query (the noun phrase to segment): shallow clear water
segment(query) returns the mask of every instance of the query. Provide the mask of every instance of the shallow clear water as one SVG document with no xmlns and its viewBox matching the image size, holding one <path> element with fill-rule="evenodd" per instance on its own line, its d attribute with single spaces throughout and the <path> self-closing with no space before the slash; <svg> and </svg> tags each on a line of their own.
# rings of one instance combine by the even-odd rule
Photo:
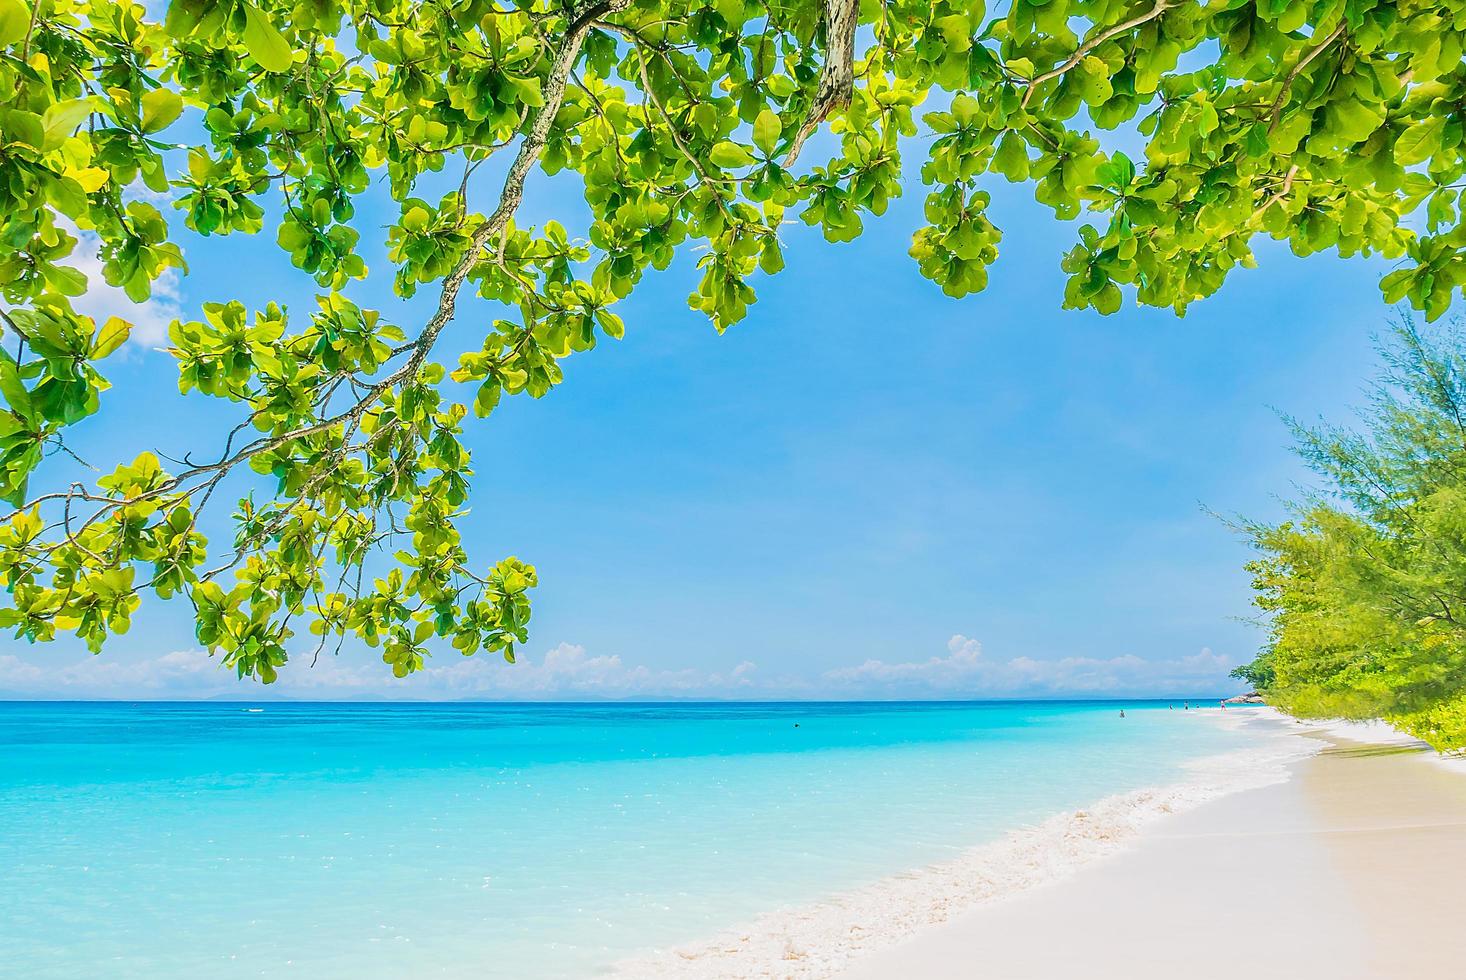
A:
<svg viewBox="0 0 1466 980">
<path fill-rule="evenodd" d="M 0 972 L 13 977 L 216 977 L 589 976 L 647 947 L 697 939 L 781 905 L 802 903 L 993 840 L 1008 830 L 1121 791 L 1179 781 L 1186 761 L 1244 747 L 1257 737 L 1176 706 L 1108 703 L 981 703 L 589 705 L 264 704 L 258 712 L 236 703 L 0 704 Z"/>
</svg>

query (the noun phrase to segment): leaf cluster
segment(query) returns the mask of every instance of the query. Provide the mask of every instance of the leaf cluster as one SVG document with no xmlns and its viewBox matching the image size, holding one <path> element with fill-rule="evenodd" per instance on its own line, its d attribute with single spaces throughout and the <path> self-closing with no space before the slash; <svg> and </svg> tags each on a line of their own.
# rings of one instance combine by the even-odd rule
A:
<svg viewBox="0 0 1466 980">
<path fill-rule="evenodd" d="M 722 332 L 748 315 L 759 279 L 784 269 L 784 226 L 799 221 L 832 242 L 852 241 L 903 192 L 903 156 L 915 150 L 926 202 L 910 251 L 922 274 L 956 298 L 984 289 L 1003 236 L 988 214 L 993 181 L 1023 184 L 1061 220 L 1078 222 L 1076 243 L 1063 257 L 1065 307 L 1113 313 L 1126 299 L 1183 312 L 1252 261 L 1257 235 L 1287 241 L 1296 254 L 1380 255 L 1404 260 L 1382 283 L 1385 295 L 1439 317 L 1466 280 L 1462 223 L 1462 0 L 1020 0 L 991 11 L 982 0 L 315 0 L 172 0 L 161 19 L 133 0 L 0 0 L 0 293 L 5 353 L 0 358 L 0 494 L 11 506 L 0 570 L 10 597 L 0 619 L 31 640 L 74 630 L 95 649 L 126 624 L 141 592 L 185 596 L 198 610 L 199 640 L 249 677 L 274 678 L 298 621 L 320 637 L 376 643 L 397 674 L 421 668 L 432 636 L 507 654 L 524 635 L 533 570 L 511 559 L 474 570 L 457 533 L 473 471 L 459 434 L 466 415 L 488 416 L 506 395 L 543 396 L 562 380 L 562 360 L 626 330 L 614 307 L 681 253 L 696 257 L 689 303 Z M 308 315 L 216 295 L 169 331 L 182 393 L 237 404 L 243 418 L 212 459 L 166 469 L 149 453 L 91 483 L 33 492 L 30 479 L 47 454 L 65 450 L 66 428 L 106 409 L 101 361 L 128 337 L 127 322 L 94 323 L 72 304 L 89 286 L 78 251 L 85 236 L 99 243 L 103 279 L 141 301 L 169 269 L 182 270 L 189 237 L 270 235 L 320 293 Z M 348 298 L 367 275 L 362 235 L 384 238 L 396 293 L 437 296 L 427 321 L 401 329 Z M 578 178 L 590 219 L 582 229 L 516 221 L 529 179 L 564 172 Z M 197 516 L 233 470 L 253 472 L 269 490 L 235 497 L 233 542 L 205 541 Z M 390 210 L 385 233 L 360 218 L 367 197 Z M 450 332 L 464 287 L 485 302 Z"/>
</svg>

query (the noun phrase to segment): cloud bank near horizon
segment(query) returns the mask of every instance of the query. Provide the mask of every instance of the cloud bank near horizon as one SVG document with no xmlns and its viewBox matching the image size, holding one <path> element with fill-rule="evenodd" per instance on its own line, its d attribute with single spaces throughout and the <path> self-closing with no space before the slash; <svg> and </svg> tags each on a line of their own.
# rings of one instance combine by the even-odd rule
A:
<svg viewBox="0 0 1466 980">
<path fill-rule="evenodd" d="M 857 666 L 829 671 L 822 675 L 827 682 L 858 688 L 879 688 L 891 696 L 907 693 L 914 695 L 957 692 L 971 696 L 1031 694 L 1067 694 L 1090 695 L 1145 693 L 1166 694 L 1232 686 L 1226 679 L 1234 661 L 1205 647 L 1194 655 L 1160 661 L 1125 655 L 1104 659 L 1077 657 L 1043 660 L 1020 656 L 1005 660 L 985 659 L 981 642 L 957 633 L 948 642 L 948 654 L 921 661 L 893 662 L 871 659 Z"/>
<path fill-rule="evenodd" d="M 1078 657 L 1042 660 L 1021 656 L 1004 660 L 987 658 L 979 641 L 957 633 L 948 641 L 946 654 L 911 661 L 871 659 L 810 677 L 765 675 L 751 659 L 718 671 L 689 667 L 671 670 L 630 663 L 618 655 L 592 655 L 582 646 L 563 642 L 539 657 L 522 656 L 515 666 L 482 657 L 440 661 L 414 677 L 395 681 L 373 657 L 321 657 L 314 667 L 294 662 L 269 689 L 238 679 L 200 650 L 176 651 L 132 661 L 92 658 L 60 667 L 48 666 L 42 658 L 0 654 L 0 697 L 103 699 L 233 698 L 490 700 L 527 700 L 674 698 L 751 699 L 949 699 L 1034 696 L 1160 696 L 1229 691 L 1238 686 L 1226 676 L 1234 661 L 1205 647 L 1196 654 L 1167 660 L 1148 660 L 1129 655 L 1105 659 Z"/>
</svg>

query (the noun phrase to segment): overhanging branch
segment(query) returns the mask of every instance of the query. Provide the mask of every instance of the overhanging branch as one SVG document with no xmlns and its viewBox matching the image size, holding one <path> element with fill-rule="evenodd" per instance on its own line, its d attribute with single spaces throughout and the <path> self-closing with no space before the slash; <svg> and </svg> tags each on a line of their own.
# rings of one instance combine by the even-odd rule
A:
<svg viewBox="0 0 1466 980">
<path fill-rule="evenodd" d="M 795 163 L 806 140 L 833 111 L 847 107 L 853 97 L 855 43 L 855 36 L 858 20 L 859 0 L 826 0 L 825 20 L 826 36 L 826 58 L 813 102 L 799 130 L 796 134 L 782 165 L 787 169 Z"/>
<path fill-rule="evenodd" d="M 1101 44 L 1118 35 L 1133 29 L 1158 17 L 1171 5 L 1171 0 L 1155 0 L 1154 6 L 1148 11 L 1103 31 L 1082 43 L 1069 58 L 1055 68 L 1035 77 L 1028 82 L 1020 105 L 1026 108 L 1037 86 L 1051 80 L 1060 77 L 1076 66 L 1093 50 Z"/>
</svg>

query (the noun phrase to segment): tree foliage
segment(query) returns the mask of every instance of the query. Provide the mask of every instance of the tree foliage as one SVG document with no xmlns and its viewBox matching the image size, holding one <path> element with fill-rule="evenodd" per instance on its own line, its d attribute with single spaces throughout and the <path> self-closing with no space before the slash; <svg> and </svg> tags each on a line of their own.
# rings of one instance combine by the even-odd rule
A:
<svg viewBox="0 0 1466 980">
<path fill-rule="evenodd" d="M 1269 643 L 1255 662 L 1238 670 L 1286 711 L 1311 717 L 1386 718 L 1443 749 L 1466 749 L 1466 344 L 1455 329 L 1430 339 L 1406 321 L 1384 349 L 1389 369 L 1370 408 L 1362 434 L 1332 428 L 1300 429 L 1302 455 L 1327 479 L 1329 493 L 1299 506 L 1294 519 L 1278 525 L 1249 528 L 1262 556 L 1250 565 L 1259 607 L 1271 617 Z"/>
<path fill-rule="evenodd" d="M 998 10 L 956 0 L 310 0 L 172 0 L 165 12 L 123 0 L 0 0 L 0 274 L 7 348 L 0 356 L 0 496 L 14 508 L 0 531 L 0 572 L 9 588 L 0 623 L 35 641 L 74 631 L 94 649 L 126 627 L 143 591 L 194 603 L 200 640 L 243 674 L 271 681 L 300 622 L 326 641 L 353 636 L 379 647 L 398 675 L 420 668 L 433 635 L 468 653 L 523 641 L 533 569 L 511 558 L 490 567 L 470 563 L 456 527 L 468 494 L 470 459 L 459 438 L 467 415 L 488 416 L 505 394 L 541 396 L 561 380 L 561 360 L 625 329 L 613 307 L 681 251 L 697 257 L 690 303 L 722 331 L 748 314 L 756 280 L 783 268 L 781 226 L 799 220 L 835 243 L 851 240 L 902 191 L 903 154 L 916 151 L 927 205 L 910 250 L 922 273 L 955 298 L 983 289 L 1002 235 L 986 215 L 993 181 L 1024 183 L 1060 220 L 1083 219 L 1064 266 L 1064 306 L 1114 313 L 1124 298 L 1181 312 L 1251 261 L 1256 236 L 1287 240 L 1293 251 L 1404 258 L 1382 287 L 1437 317 L 1466 278 L 1460 218 L 1464 6 L 1370 0 L 1016 0 Z M 80 235 L 100 241 L 103 278 L 140 301 L 167 269 L 183 269 L 190 237 L 269 234 L 320 291 L 315 310 L 248 309 L 237 296 L 213 296 L 169 333 L 183 393 L 238 403 L 241 422 L 211 458 L 166 469 L 147 453 L 91 483 L 31 489 L 35 467 L 106 400 L 101 362 L 128 338 L 129 323 L 79 316 L 70 301 L 89 287 L 76 259 Z M 422 322 L 397 326 L 350 298 L 366 270 L 357 207 L 376 184 L 390 196 L 389 259 L 399 295 L 432 291 L 435 311 Z M 585 228 L 515 220 L 534 171 L 577 174 L 591 219 Z M 238 498 L 235 538 L 212 556 L 197 515 L 235 468 L 272 482 L 263 499 Z M 464 291 L 487 302 L 449 332 Z"/>
</svg>

